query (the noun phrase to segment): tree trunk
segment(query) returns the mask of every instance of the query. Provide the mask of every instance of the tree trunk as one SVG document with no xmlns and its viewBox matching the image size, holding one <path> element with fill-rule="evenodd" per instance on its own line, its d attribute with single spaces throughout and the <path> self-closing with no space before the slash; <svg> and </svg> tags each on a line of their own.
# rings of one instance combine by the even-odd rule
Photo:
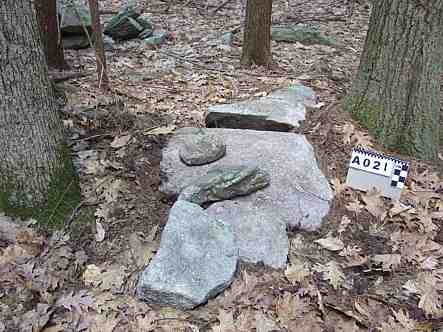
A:
<svg viewBox="0 0 443 332">
<path fill-rule="evenodd" d="M 92 28 L 95 38 L 95 48 L 97 68 L 99 87 L 106 90 L 109 86 L 109 79 L 108 79 L 105 53 L 104 48 L 103 37 L 100 20 L 99 11 L 99 7 L 98 0 L 89 0 L 89 4 L 90 8 L 92 23 Z"/>
<path fill-rule="evenodd" d="M 0 5 L 0 141 L 2 145 L 0 152 L 0 210 L 8 214 L 26 217 L 32 216 L 37 219 L 49 223 L 57 222 L 56 218 L 60 218 L 79 197 L 78 188 L 69 153 L 63 142 L 63 127 L 58 115 L 56 105 L 48 75 L 48 71 L 43 52 L 36 18 L 30 0 L 1 0 Z"/>
<path fill-rule="evenodd" d="M 244 35 L 241 63 L 245 65 L 250 65 L 254 63 L 258 65 L 268 65 L 272 62 L 271 45 L 271 26 L 272 4 L 272 0 L 247 0 L 247 4 L 246 13 Z"/>
<path fill-rule="evenodd" d="M 345 101 L 344 108 L 350 111 L 354 118 L 369 130 L 380 143 L 389 148 L 396 149 L 403 153 L 422 159 L 436 159 L 439 141 L 439 128 L 440 106 L 439 89 L 442 48 L 441 38 L 443 10 L 443 0 L 424 1 L 410 0 L 375 0 L 365 44 L 357 75 L 350 92 Z"/>
<path fill-rule="evenodd" d="M 57 69 L 66 69 L 67 65 L 64 58 L 64 54 L 61 33 L 59 30 L 58 20 L 56 4 L 56 0 L 34 0 L 34 4 L 36 11 L 42 41 L 47 63 L 49 67 Z"/>
</svg>

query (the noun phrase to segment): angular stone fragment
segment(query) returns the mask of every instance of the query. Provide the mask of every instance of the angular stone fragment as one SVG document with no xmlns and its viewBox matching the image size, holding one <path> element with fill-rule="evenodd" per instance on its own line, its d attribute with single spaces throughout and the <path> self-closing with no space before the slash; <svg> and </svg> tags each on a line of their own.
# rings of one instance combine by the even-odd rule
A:
<svg viewBox="0 0 443 332">
<path fill-rule="evenodd" d="M 233 279 L 236 271 L 238 259 L 238 253 L 232 229 L 229 225 L 210 216 L 200 206 L 184 201 L 177 201 L 171 209 L 168 221 L 163 231 L 159 250 L 141 276 L 137 288 L 137 296 L 142 300 L 152 303 L 172 306 L 182 309 L 191 309 L 205 302 L 219 293 L 229 286 Z"/>
<path fill-rule="evenodd" d="M 221 158 L 225 155 L 226 151 L 226 146 L 223 140 L 216 136 L 211 135 L 207 135 L 202 132 L 199 132 L 194 135 L 189 135 L 182 145 L 179 151 L 179 155 L 182 161 L 186 164 L 190 166 L 197 165 L 201 165 L 210 163 Z"/>
<path fill-rule="evenodd" d="M 233 200 L 224 202 L 223 206 L 212 205 L 206 210 L 208 214 L 226 222 L 232 226 L 239 249 L 239 259 L 248 263 L 258 263 L 262 262 L 266 265 L 275 268 L 285 268 L 286 264 L 289 247 L 289 243 L 285 223 L 274 216 L 273 217 L 266 211 L 257 206 L 250 209 L 243 209 L 238 207 L 243 203 Z"/>
<path fill-rule="evenodd" d="M 206 119 L 206 124 L 208 127 L 223 128 L 234 128 L 273 131 L 289 131 L 299 127 L 301 122 L 305 120 L 306 111 L 305 106 L 312 106 L 316 104 L 316 97 L 314 91 L 310 88 L 299 85 L 295 85 L 288 88 L 277 90 L 267 96 L 230 104 L 215 105 L 209 107 Z"/>
<path fill-rule="evenodd" d="M 200 179 L 194 184 L 192 184 L 183 190 L 178 199 L 185 200 L 200 205 L 207 203 L 230 199 L 239 196 L 244 196 L 256 191 L 264 188 L 269 185 L 269 174 L 255 167 L 245 166 L 238 166 L 236 167 L 226 167 L 210 169 L 207 174 Z"/>
<path fill-rule="evenodd" d="M 161 31 L 154 31 L 152 35 L 149 37 L 144 39 L 145 44 L 153 46 L 158 46 L 164 43 L 166 40 L 168 36 L 168 33 L 165 31 L 163 31 L 159 30 Z"/>
<path fill-rule="evenodd" d="M 318 168 L 313 149 L 304 136 L 292 133 L 271 132 L 231 129 L 203 129 L 207 134 L 216 135 L 225 141 L 228 152 L 224 157 L 208 165 L 189 167 L 180 160 L 178 151 L 189 135 L 194 135 L 202 129 L 184 128 L 177 131 L 163 151 L 161 170 L 164 180 L 161 186 L 161 191 L 171 196 L 177 196 L 188 186 L 196 183 L 211 169 L 219 167 L 234 167 L 240 165 L 258 167 L 270 175 L 270 185 L 263 189 L 249 195 L 238 197 L 234 199 L 237 203 L 234 208 L 226 201 L 212 203 L 216 207 L 227 208 L 236 210 L 235 214 L 241 215 L 257 208 L 271 220 L 280 220 L 290 227 L 298 227 L 308 230 L 314 230 L 320 227 L 322 219 L 329 211 L 329 204 L 333 196 L 327 180 Z"/>
</svg>

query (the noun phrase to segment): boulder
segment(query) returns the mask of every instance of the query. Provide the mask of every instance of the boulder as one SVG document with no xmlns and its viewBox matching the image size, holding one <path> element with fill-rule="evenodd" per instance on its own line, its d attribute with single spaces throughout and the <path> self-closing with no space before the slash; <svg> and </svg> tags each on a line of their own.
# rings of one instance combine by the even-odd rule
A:
<svg viewBox="0 0 443 332">
<path fill-rule="evenodd" d="M 224 202 L 223 206 L 213 205 L 206 210 L 208 214 L 231 225 L 233 229 L 237 245 L 239 249 L 239 257 L 242 261 L 255 264 L 261 262 L 265 265 L 274 268 L 284 268 L 286 267 L 289 244 L 286 228 L 286 224 L 281 220 L 277 218 L 272 218 L 266 211 L 261 209 L 259 206 L 255 206 L 250 209 L 239 208 L 238 205 L 243 203 L 233 200 Z"/>
<path fill-rule="evenodd" d="M 127 6 L 111 19 L 105 27 L 104 33 L 110 36 L 115 40 L 126 40 L 140 36 L 147 36 L 152 34 L 153 28 L 152 24 L 146 19 L 140 16 L 140 14 L 136 12 L 134 8 L 130 6 Z"/>
<path fill-rule="evenodd" d="M 203 205 L 212 202 L 230 199 L 239 196 L 244 196 L 264 188 L 269 185 L 269 174 L 256 167 L 244 166 L 216 168 L 211 169 L 200 179 L 196 183 L 184 188 L 179 197 L 179 199 L 188 201 L 199 205 Z"/>
<path fill-rule="evenodd" d="M 201 165 L 210 163 L 223 157 L 226 153 L 226 146 L 224 142 L 219 137 L 210 135 L 206 135 L 202 132 L 195 135 L 188 136 L 187 139 L 181 147 L 179 151 L 179 155 L 182 161 L 186 164 L 190 166 L 197 165 Z"/>
<path fill-rule="evenodd" d="M 277 90 L 266 96 L 236 103 L 211 106 L 209 107 L 206 119 L 206 126 L 211 127 L 234 128 L 273 131 L 289 131 L 298 128 L 301 122 L 305 120 L 306 106 L 311 107 L 315 105 L 316 101 L 316 97 L 314 91 L 307 87 L 300 85 L 295 85 L 288 88 Z"/>
<path fill-rule="evenodd" d="M 60 29 L 63 35 L 69 34 L 72 35 L 86 35 L 85 30 L 87 30 L 90 34 L 92 25 L 91 21 L 91 17 L 88 5 L 85 0 L 57 0 L 57 11 L 60 18 Z"/>
<path fill-rule="evenodd" d="M 299 42 L 307 45 L 318 44 L 330 46 L 336 46 L 337 42 L 333 38 L 322 35 L 320 32 L 313 28 L 301 25 L 297 25 L 295 26 L 273 26 L 271 29 L 271 39 L 275 41 L 290 42 Z"/>
<path fill-rule="evenodd" d="M 191 309 L 205 302 L 219 293 L 229 286 L 233 279 L 237 268 L 238 258 L 238 252 L 231 227 L 227 224 L 210 216 L 200 206 L 184 201 L 177 201 L 171 209 L 168 220 L 162 234 L 159 250 L 141 276 L 137 288 L 137 297 L 149 303 L 173 306 L 180 309 Z"/>
<path fill-rule="evenodd" d="M 90 47 L 90 43 L 88 37 L 85 35 L 68 35 L 63 37 L 63 45 L 64 49 L 73 49 L 75 50 L 82 49 Z"/>
<path fill-rule="evenodd" d="M 232 32 L 225 32 L 221 37 L 221 41 L 222 45 L 232 46 L 233 45 L 234 35 Z"/>
<path fill-rule="evenodd" d="M 291 227 L 298 227 L 308 230 L 314 230 L 319 228 L 323 217 L 329 212 L 329 204 L 333 196 L 327 180 L 318 167 L 312 147 L 303 135 L 289 133 L 231 129 L 204 129 L 207 134 L 216 135 L 226 142 L 228 153 L 222 158 L 208 165 L 189 167 L 180 160 L 179 151 L 188 135 L 194 135 L 203 130 L 194 128 L 183 128 L 175 132 L 164 151 L 161 166 L 163 180 L 160 190 L 170 196 L 176 197 L 187 187 L 196 183 L 211 169 L 218 168 L 235 167 L 239 165 L 258 167 L 269 174 L 270 180 L 270 185 L 263 189 L 249 195 L 234 198 L 238 204 L 232 205 L 227 201 L 214 202 L 211 208 L 234 209 L 231 215 L 242 215 L 260 208 L 261 215 L 272 221 L 280 221 Z"/>
</svg>

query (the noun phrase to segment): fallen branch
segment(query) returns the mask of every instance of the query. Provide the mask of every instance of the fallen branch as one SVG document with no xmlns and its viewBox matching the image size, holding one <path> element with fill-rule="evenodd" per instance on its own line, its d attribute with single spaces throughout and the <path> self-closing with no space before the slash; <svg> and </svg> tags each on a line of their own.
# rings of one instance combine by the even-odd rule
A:
<svg viewBox="0 0 443 332">
<path fill-rule="evenodd" d="M 212 11 L 211 15 L 215 15 L 219 10 L 223 9 L 226 5 L 232 1 L 233 0 L 227 0 L 222 3 Z"/>
<path fill-rule="evenodd" d="M 65 81 L 72 79 L 84 77 L 91 75 L 93 73 L 88 71 L 84 72 L 75 72 L 69 71 L 71 72 L 62 71 L 64 72 L 51 72 L 49 73 L 50 79 L 56 83 L 62 82 Z"/>
</svg>

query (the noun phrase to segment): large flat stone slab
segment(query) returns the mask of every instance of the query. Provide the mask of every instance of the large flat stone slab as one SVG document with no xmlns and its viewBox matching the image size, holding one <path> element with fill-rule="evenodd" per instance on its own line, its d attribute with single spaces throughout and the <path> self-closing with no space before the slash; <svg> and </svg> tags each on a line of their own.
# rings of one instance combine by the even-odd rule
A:
<svg viewBox="0 0 443 332">
<path fill-rule="evenodd" d="M 198 205 L 180 200 L 175 203 L 170 212 L 167 224 L 163 230 L 159 250 L 141 276 L 137 288 L 137 297 L 149 303 L 173 306 L 182 309 L 191 309 L 205 302 L 219 293 L 229 286 L 233 279 L 236 271 L 238 260 L 238 251 L 232 229 L 230 225 L 211 216 Z"/>
<path fill-rule="evenodd" d="M 215 105 L 209 107 L 206 122 L 207 127 L 247 129 L 273 131 L 289 131 L 299 127 L 301 122 L 305 120 L 306 106 L 312 107 L 316 102 L 316 97 L 313 90 L 302 85 L 295 85 L 288 88 L 277 90 L 267 96 L 230 104 Z"/>
<path fill-rule="evenodd" d="M 201 129 L 191 128 L 184 128 L 177 131 L 164 150 L 161 165 L 163 180 L 160 190 L 170 196 L 178 196 L 184 188 L 197 182 L 211 169 L 219 167 L 250 166 L 257 166 L 268 173 L 270 177 L 270 186 L 247 196 L 239 197 L 233 200 L 239 204 L 232 205 L 228 200 L 214 203 L 209 210 L 217 208 L 226 209 L 232 209 L 232 217 L 241 216 L 249 211 L 260 211 L 260 219 L 265 217 L 272 221 L 281 222 L 291 227 L 298 227 L 308 230 L 314 230 L 320 227 L 323 217 L 329 212 L 329 203 L 333 196 L 327 180 L 318 168 L 312 147 L 304 136 L 292 133 L 272 132 L 231 129 L 203 129 L 213 135 L 219 135 L 226 143 L 227 151 L 224 157 L 210 164 L 201 166 L 188 166 L 180 160 L 179 151 L 181 145 L 188 135 L 193 135 Z M 241 222 L 241 217 L 231 220 Z"/>
</svg>

